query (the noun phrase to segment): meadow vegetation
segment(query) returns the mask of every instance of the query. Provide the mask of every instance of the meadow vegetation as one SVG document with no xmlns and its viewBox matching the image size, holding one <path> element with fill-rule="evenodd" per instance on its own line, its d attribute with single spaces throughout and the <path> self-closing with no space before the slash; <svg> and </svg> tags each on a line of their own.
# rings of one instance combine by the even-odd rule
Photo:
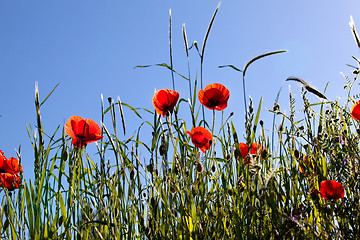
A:
<svg viewBox="0 0 360 240">
<path fill-rule="evenodd" d="M 350 93 L 359 76 L 360 61 L 354 57 L 353 76 L 345 77 L 346 87 L 349 91 L 348 99 L 344 105 L 332 100 L 300 78 L 291 77 L 287 81 L 297 81 L 302 85 L 301 99 L 303 106 L 302 112 L 295 111 L 295 97 L 289 91 L 289 110 L 287 114 L 276 100 L 271 111 L 275 120 L 271 131 L 266 132 L 260 116 L 262 102 L 255 106 L 246 96 L 245 75 L 249 66 L 257 61 L 286 51 L 274 51 L 253 58 L 241 69 L 233 65 L 222 66 L 238 72 L 243 81 L 245 133 L 241 133 L 232 121 L 233 113 L 227 112 L 227 102 L 232 91 L 219 82 L 203 86 L 202 67 L 207 39 L 217 12 L 217 8 L 211 20 L 201 46 L 188 44 L 185 26 L 183 32 L 185 49 L 188 57 L 190 51 L 197 51 L 201 65 L 199 78 L 178 73 L 173 69 L 171 52 L 169 65 L 160 65 L 171 72 L 174 85 L 174 73 L 189 82 L 189 98 L 183 97 L 174 89 L 160 89 L 153 96 L 154 109 L 139 109 L 123 102 L 109 98 L 107 102 L 101 98 L 101 123 L 77 116 L 72 116 L 64 126 L 60 126 L 52 133 L 44 133 L 41 115 L 41 107 L 51 94 L 41 101 L 37 86 L 35 90 L 36 124 L 28 126 L 29 137 L 34 151 L 34 167 L 35 179 L 22 179 L 21 154 L 14 158 L 8 158 L 0 153 L 1 198 L 0 219 L 0 235 L 2 239 L 356 239 L 360 238 L 360 216 L 359 133 L 360 105 Z M 131 136 L 127 136 L 125 109 L 142 122 Z M 96 154 L 86 152 L 89 144 L 96 146 Z M 319 101 L 311 102 L 307 97 L 311 94 L 317 96 Z M 360 43 L 354 25 L 352 29 L 356 42 Z M 211 112 L 212 118 L 205 118 L 205 112 Z M 221 124 L 216 125 L 215 117 L 221 120 Z M 141 131 L 145 126 L 149 128 L 150 132 Z"/>
</svg>

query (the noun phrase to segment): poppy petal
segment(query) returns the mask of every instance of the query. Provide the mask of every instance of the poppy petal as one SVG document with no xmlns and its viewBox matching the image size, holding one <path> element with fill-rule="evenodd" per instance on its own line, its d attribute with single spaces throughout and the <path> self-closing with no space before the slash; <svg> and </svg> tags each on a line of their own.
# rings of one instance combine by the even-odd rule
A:
<svg viewBox="0 0 360 240">
<path fill-rule="evenodd" d="M 358 121 L 360 120 L 360 101 L 357 102 L 352 106 L 351 113 L 352 118 Z"/>
<path fill-rule="evenodd" d="M 73 127 L 75 127 L 76 130 L 76 126 L 77 124 L 80 120 L 84 120 L 79 116 L 73 116 L 69 118 L 65 126 L 65 130 L 66 134 L 72 138 L 76 138 L 76 135 Z"/>
<path fill-rule="evenodd" d="M 20 187 L 21 184 L 21 180 L 19 176 L 20 175 L 8 173 L 0 173 L 0 186 L 1 186 L 8 189 L 10 191 L 11 191 Z"/>
</svg>

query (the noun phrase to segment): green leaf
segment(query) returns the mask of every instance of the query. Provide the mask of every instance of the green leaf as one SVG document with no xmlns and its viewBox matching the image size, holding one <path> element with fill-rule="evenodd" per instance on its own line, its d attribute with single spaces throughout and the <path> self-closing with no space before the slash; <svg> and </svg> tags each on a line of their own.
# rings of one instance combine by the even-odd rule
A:
<svg viewBox="0 0 360 240">
<path fill-rule="evenodd" d="M 233 65 L 222 65 L 217 67 L 222 68 L 224 68 L 229 67 L 237 71 L 241 72 L 243 71 L 239 69 Z"/>
<path fill-rule="evenodd" d="M 262 58 L 272 55 L 276 54 L 281 53 L 287 52 L 287 50 L 281 50 L 279 51 L 275 51 L 263 54 L 256 57 L 250 60 L 245 66 L 243 70 L 243 76 L 245 76 L 247 69 L 252 63 Z"/>
<path fill-rule="evenodd" d="M 255 137 L 255 134 L 257 126 L 259 119 L 260 112 L 262 103 L 263 97 L 261 97 L 258 108 L 256 116 L 253 127 L 253 131 L 251 139 L 251 142 L 253 142 Z"/>
<path fill-rule="evenodd" d="M 40 107 L 44 104 L 42 103 L 46 103 L 45 102 L 51 95 L 58 86 L 60 83 L 58 83 L 47 96 L 42 102 L 41 101 Z"/>
</svg>

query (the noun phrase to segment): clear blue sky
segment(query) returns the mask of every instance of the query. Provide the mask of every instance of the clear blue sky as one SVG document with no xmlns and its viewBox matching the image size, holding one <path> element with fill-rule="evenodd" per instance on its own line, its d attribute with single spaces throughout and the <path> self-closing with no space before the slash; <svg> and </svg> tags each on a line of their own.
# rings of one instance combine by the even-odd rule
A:
<svg viewBox="0 0 360 240">
<path fill-rule="evenodd" d="M 33 155 L 25 124 L 35 125 L 34 94 L 34 82 L 39 82 L 40 98 L 44 98 L 56 84 L 61 83 L 50 99 L 43 105 L 42 112 L 45 132 L 51 134 L 72 115 L 79 115 L 100 122 L 100 94 L 116 99 L 119 95 L 123 101 L 135 107 L 142 107 L 153 110 L 151 100 L 155 89 L 172 88 L 170 71 L 158 67 L 133 69 L 137 65 L 169 63 L 168 36 L 168 10 L 172 8 L 174 69 L 187 75 L 186 61 L 181 28 L 185 22 L 189 42 L 198 41 L 200 47 L 212 15 L 217 5 L 218 0 L 184 1 L 117 1 L 113 0 L 103 1 L 87 0 L 65 1 L 32 0 L 0 1 L 0 77 L 1 81 L 0 108 L 0 147 L 7 157 L 16 156 L 15 150 L 21 143 L 25 178 L 31 177 L 33 172 Z M 252 95 L 255 105 L 264 96 L 263 109 L 272 107 L 278 90 L 288 76 L 299 76 L 323 92 L 326 83 L 330 82 L 326 96 L 332 100 L 347 97 L 343 87 L 345 82 L 340 73 L 351 74 L 351 69 L 344 64 L 355 64 L 351 57 L 359 55 L 348 25 L 350 14 L 354 17 L 355 24 L 360 28 L 359 0 L 339 1 L 296 1 L 276 0 L 249 1 L 227 0 L 222 2 L 207 44 L 204 65 L 204 85 L 216 82 L 224 84 L 230 91 L 229 107 L 225 113 L 235 112 L 234 121 L 243 129 L 243 108 L 241 75 L 230 69 L 218 69 L 219 65 L 232 64 L 240 68 L 250 59 L 265 52 L 286 49 L 290 52 L 263 59 L 251 66 L 247 73 L 247 94 Z M 181 97 L 188 98 L 187 82 L 177 77 L 176 85 Z M 192 78 L 199 72 L 197 52 L 191 50 Z M 126 111 L 129 134 L 137 128 L 131 125 L 132 114 Z M 288 88 L 286 83 L 280 98 L 287 105 Z M 300 97 L 299 86 L 295 83 L 290 83 L 293 92 Z M 297 107 L 301 109 L 301 102 L 298 97 Z M 357 85 L 354 93 L 360 92 Z"/>
</svg>

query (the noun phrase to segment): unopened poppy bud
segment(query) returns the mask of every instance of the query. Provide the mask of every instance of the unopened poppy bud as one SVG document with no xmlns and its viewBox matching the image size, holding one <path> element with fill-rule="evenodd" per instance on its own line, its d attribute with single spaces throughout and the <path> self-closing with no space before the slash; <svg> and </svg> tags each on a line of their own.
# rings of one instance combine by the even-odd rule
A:
<svg viewBox="0 0 360 240">
<path fill-rule="evenodd" d="M 300 154 L 298 150 L 295 150 L 294 153 L 295 158 L 298 159 L 300 158 Z"/>
<path fill-rule="evenodd" d="M 108 97 L 108 101 L 110 105 L 112 102 L 112 98 L 110 97 Z"/>
<path fill-rule="evenodd" d="M 151 174 L 153 171 L 153 166 L 154 165 L 150 164 L 146 166 L 146 170 L 150 172 Z"/>
<path fill-rule="evenodd" d="M 66 150 L 62 152 L 62 156 L 61 157 L 63 161 L 66 161 L 68 157 L 68 154 Z"/>
<path fill-rule="evenodd" d="M 268 154 L 266 150 L 265 149 L 261 152 L 261 156 L 264 160 L 268 155 Z"/>
<path fill-rule="evenodd" d="M 164 145 L 160 145 L 159 150 L 160 155 L 162 156 L 166 154 L 166 146 Z"/>
<path fill-rule="evenodd" d="M 135 172 L 133 168 L 130 172 L 130 180 L 133 180 L 135 176 Z"/>
<path fill-rule="evenodd" d="M 199 162 L 197 163 L 196 164 L 196 170 L 198 174 L 202 173 L 203 169 L 203 165 Z"/>
<path fill-rule="evenodd" d="M 232 196 L 232 194 L 233 194 L 231 189 L 228 189 L 227 191 L 228 195 Z"/>
<path fill-rule="evenodd" d="M 279 128 L 279 132 L 282 132 L 283 130 L 283 125 L 280 125 Z"/>
<path fill-rule="evenodd" d="M 277 111 L 281 109 L 280 108 L 279 104 L 275 102 L 274 104 L 273 111 Z"/>
<path fill-rule="evenodd" d="M 262 127 L 264 123 L 263 120 L 259 120 L 261 121 L 259 122 Z"/>
</svg>

